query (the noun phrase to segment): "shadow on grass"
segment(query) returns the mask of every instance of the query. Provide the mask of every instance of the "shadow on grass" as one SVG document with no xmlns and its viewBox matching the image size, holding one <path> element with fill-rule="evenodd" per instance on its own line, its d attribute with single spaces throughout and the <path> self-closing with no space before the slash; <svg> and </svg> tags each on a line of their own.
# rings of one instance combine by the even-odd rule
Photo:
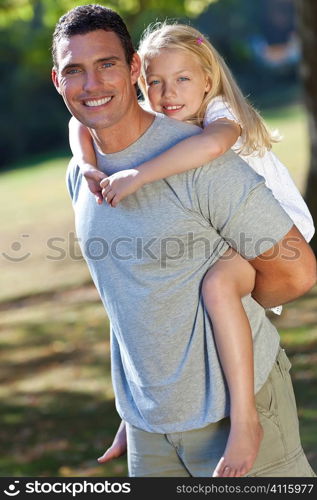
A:
<svg viewBox="0 0 317 500">
<path fill-rule="evenodd" d="M 119 424 L 119 418 L 115 410 L 113 401 L 106 401 L 87 395 L 87 393 L 73 392 L 49 391 L 51 392 L 15 394 L 15 403 L 11 397 L 3 399 L 1 411 L 3 416 L 0 434 L 3 450 L 7 450 L 0 458 L 0 468 L 2 476 L 78 476 L 82 475 L 99 476 L 127 476 L 125 459 L 120 459 L 108 465 L 99 465 L 96 460 L 112 442 L 113 437 Z"/>
<path fill-rule="evenodd" d="M 109 464 L 99 465 L 97 459 L 112 442 L 120 421 L 116 411 L 111 388 L 108 321 L 99 302 L 76 301 L 68 303 L 64 295 L 42 303 L 29 304 L 20 308 L 9 307 L 2 311 L 3 323 L 0 333 L 0 343 L 4 348 L 0 354 L 1 403 L 0 418 L 0 437 L 2 453 L 0 459 L 0 476 L 127 476 L 126 458 L 118 459 Z"/>
<path fill-rule="evenodd" d="M 0 383 L 5 384 L 12 384 L 22 379 L 36 375 L 40 378 L 45 372 L 53 371 L 57 368 L 69 365 L 74 366 L 82 366 L 89 365 L 93 363 L 94 369 L 101 368 L 110 371 L 110 361 L 108 356 L 97 356 L 91 352 L 93 346 L 90 342 L 100 342 L 99 329 L 91 329 L 88 337 L 84 321 L 82 327 L 78 325 L 72 329 L 75 333 L 71 342 L 68 336 L 59 334 L 70 330 L 69 324 L 60 320 L 49 324 L 34 323 L 30 322 L 19 325 L 19 341 L 14 343 L 5 342 L 0 342 L 2 352 L 6 351 L 13 356 L 13 360 L 4 358 L 1 363 L 0 368 Z M 14 360 L 15 353 L 19 355 L 17 360 Z M 82 338 L 78 337 L 82 331 Z M 58 330 L 56 330 L 56 322 L 58 325 Z"/>
</svg>

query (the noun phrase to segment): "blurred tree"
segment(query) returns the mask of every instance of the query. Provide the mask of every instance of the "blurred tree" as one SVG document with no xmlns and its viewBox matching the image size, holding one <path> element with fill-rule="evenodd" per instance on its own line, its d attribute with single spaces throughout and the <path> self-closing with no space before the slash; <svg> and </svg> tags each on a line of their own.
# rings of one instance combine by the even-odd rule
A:
<svg viewBox="0 0 317 500">
<path fill-rule="evenodd" d="M 308 175 L 306 191 L 306 200 L 315 222 L 317 223 L 317 198 L 316 194 L 317 186 L 317 4 L 316 0 L 297 0 L 297 5 L 299 21 L 299 30 L 301 38 L 302 48 L 302 77 L 304 85 L 306 106 L 309 119 L 310 147 L 310 167 Z M 317 237 L 316 233 L 311 243 L 316 256 L 317 254 Z"/>
<path fill-rule="evenodd" d="M 293 49 L 294 55 L 287 60 L 272 63 L 266 56 L 273 53 L 281 52 L 283 46 L 290 42 L 290 34 L 294 32 L 294 0 L 221 0 L 210 5 L 193 23 L 208 36 L 213 44 L 228 63 L 243 92 L 252 101 L 255 106 L 260 108 L 280 106 L 298 98 L 299 91 L 298 66 L 299 54 L 296 60 L 296 50 Z"/>
<path fill-rule="evenodd" d="M 105 0 L 99 0 L 98 3 L 114 9 L 122 15 L 129 29 L 133 31 L 136 24 L 140 24 L 140 19 L 147 17 L 147 13 L 151 13 L 152 21 L 156 18 L 152 15 L 156 12 L 159 17 L 172 16 L 177 18 L 184 16 L 193 17 L 198 15 L 207 8 L 209 4 L 216 2 L 220 0 Z M 17 20 L 22 19 L 26 21 L 32 21 L 36 17 L 43 20 L 46 26 L 52 27 L 60 16 L 68 10 L 78 5 L 83 5 L 89 3 L 89 1 L 73 0 L 1 0 L 0 7 L 0 25 L 5 26 Z"/>
</svg>

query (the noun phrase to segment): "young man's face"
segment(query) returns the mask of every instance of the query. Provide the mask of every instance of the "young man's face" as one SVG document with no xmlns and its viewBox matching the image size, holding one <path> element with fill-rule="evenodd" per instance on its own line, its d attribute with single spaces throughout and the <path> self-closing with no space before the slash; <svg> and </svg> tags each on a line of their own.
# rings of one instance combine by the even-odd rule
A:
<svg viewBox="0 0 317 500">
<path fill-rule="evenodd" d="M 82 35 L 76 35 L 68 39 L 64 38 L 59 43 L 57 49 L 58 68 L 54 68 L 52 72 L 52 79 L 57 90 L 62 96 L 70 112 L 81 122 L 88 127 L 98 130 L 115 126 L 126 120 L 132 103 L 136 101 L 135 84 L 139 76 L 140 66 L 139 57 L 135 54 L 130 67 L 127 63 L 124 51 L 119 38 L 114 32 L 107 32 L 103 30 L 98 30 Z"/>
</svg>

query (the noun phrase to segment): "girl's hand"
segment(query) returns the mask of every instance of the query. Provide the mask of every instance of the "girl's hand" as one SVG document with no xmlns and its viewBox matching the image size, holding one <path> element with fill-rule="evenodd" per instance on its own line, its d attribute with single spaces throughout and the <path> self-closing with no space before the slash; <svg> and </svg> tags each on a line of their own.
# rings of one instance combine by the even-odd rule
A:
<svg viewBox="0 0 317 500">
<path fill-rule="evenodd" d="M 141 173 L 136 169 L 129 169 L 120 171 L 104 179 L 100 183 L 102 190 L 102 195 L 110 206 L 116 207 L 118 203 L 130 194 L 134 193 L 143 183 L 141 179 Z"/>
<path fill-rule="evenodd" d="M 96 169 L 91 166 L 86 166 L 88 167 L 82 168 L 82 170 L 83 174 L 88 184 L 88 186 L 90 190 L 95 196 L 96 200 L 98 204 L 102 204 L 103 202 L 102 189 L 100 185 L 101 180 L 105 179 L 107 177 L 106 174 Z"/>
</svg>

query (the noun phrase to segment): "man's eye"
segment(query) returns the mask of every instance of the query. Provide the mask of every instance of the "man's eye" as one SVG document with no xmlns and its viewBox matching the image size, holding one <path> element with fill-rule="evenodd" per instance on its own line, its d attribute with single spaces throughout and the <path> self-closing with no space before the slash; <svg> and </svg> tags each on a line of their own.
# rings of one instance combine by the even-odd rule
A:
<svg viewBox="0 0 317 500">
<path fill-rule="evenodd" d="M 113 66 L 114 64 L 110 62 L 105 62 L 107 63 L 103 63 L 102 66 L 104 68 L 109 68 Z"/>
<path fill-rule="evenodd" d="M 79 73 L 80 73 L 80 69 L 78 68 L 70 68 L 72 69 L 68 69 L 66 72 L 67 75 L 73 75 Z"/>
</svg>

